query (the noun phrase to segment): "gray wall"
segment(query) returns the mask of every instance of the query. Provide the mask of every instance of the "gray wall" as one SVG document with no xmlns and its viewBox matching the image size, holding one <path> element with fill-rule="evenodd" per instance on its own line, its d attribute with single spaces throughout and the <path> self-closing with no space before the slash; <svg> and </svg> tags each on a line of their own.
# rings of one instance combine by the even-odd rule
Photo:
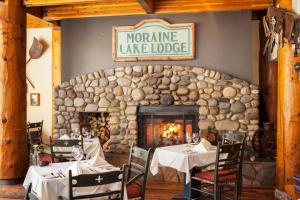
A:
<svg viewBox="0 0 300 200">
<path fill-rule="evenodd" d="M 62 21 L 62 80 L 68 80 L 77 75 L 95 71 L 101 68 L 105 68 L 130 65 L 139 65 L 152 63 L 163 64 L 172 64 L 196 66 L 202 66 L 228 73 L 240 78 L 251 81 L 251 69 L 252 65 L 251 56 L 251 12 L 244 12 L 228 12 L 208 13 L 165 15 L 152 15 L 92 18 L 82 19 L 74 19 Z M 194 60 L 182 61 L 128 62 L 116 62 L 112 61 L 112 26 L 123 25 L 134 25 L 142 20 L 148 18 L 161 18 L 171 23 L 196 22 L 196 56 Z"/>
</svg>

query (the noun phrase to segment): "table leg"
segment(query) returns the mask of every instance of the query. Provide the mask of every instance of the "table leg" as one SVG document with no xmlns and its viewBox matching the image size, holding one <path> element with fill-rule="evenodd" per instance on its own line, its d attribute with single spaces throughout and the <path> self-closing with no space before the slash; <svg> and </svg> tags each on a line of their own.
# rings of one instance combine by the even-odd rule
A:
<svg viewBox="0 0 300 200">
<path fill-rule="evenodd" d="M 191 182 L 187 183 L 186 182 L 186 174 L 184 174 L 184 198 L 188 200 L 189 198 L 190 200 L 190 190 Z"/>
<path fill-rule="evenodd" d="M 182 195 L 174 195 L 172 199 L 173 200 L 189 200 L 190 198 L 190 182 L 188 183 L 186 183 L 186 174 L 184 174 L 184 178 L 183 182 L 184 186 L 184 191 Z"/>
</svg>

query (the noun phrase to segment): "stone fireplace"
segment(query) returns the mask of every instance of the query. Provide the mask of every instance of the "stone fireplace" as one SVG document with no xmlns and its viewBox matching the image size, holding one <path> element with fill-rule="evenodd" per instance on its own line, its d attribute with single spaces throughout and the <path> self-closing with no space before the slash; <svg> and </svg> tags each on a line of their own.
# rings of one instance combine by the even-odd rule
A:
<svg viewBox="0 0 300 200">
<path fill-rule="evenodd" d="M 187 133 L 198 132 L 199 110 L 199 106 L 182 106 L 140 106 L 138 112 L 138 146 L 145 148 L 161 146 L 181 144 L 185 142 L 185 134 Z"/>
<path fill-rule="evenodd" d="M 183 141 L 183 129 L 189 129 L 189 124 L 197 123 L 196 127 L 192 125 L 192 131 L 200 130 L 204 130 L 209 127 L 221 131 L 238 131 L 247 134 L 247 140 L 250 141 L 254 133 L 259 127 L 258 111 L 259 101 L 259 91 L 258 86 L 249 83 L 245 81 L 227 74 L 200 67 L 160 65 L 147 65 L 143 66 L 132 66 L 113 68 L 98 71 L 78 76 L 57 86 L 54 91 L 54 137 L 58 137 L 63 134 L 69 133 L 76 128 L 79 128 L 79 112 L 105 112 L 109 113 L 109 124 L 111 143 L 110 149 L 114 152 L 127 152 L 129 143 L 140 143 L 141 130 L 137 122 L 143 117 L 137 113 L 146 107 L 155 106 L 162 106 L 166 108 L 176 106 L 180 107 L 189 106 L 197 108 L 197 120 L 195 122 L 187 117 L 184 124 L 184 119 L 179 117 L 175 118 L 164 124 L 169 127 L 160 126 L 161 129 L 168 128 L 176 128 L 182 131 L 177 133 L 179 142 Z M 160 140 L 155 137 L 148 140 L 151 145 L 155 144 Z M 166 122 L 173 117 L 169 116 L 156 123 Z M 168 133 L 173 139 L 167 142 L 172 142 L 175 137 L 172 133 Z"/>
</svg>

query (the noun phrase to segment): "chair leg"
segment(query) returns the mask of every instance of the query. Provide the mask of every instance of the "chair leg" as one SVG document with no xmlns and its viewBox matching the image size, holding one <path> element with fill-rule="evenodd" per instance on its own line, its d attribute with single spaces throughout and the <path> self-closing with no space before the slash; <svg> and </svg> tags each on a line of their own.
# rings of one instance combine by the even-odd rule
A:
<svg viewBox="0 0 300 200">
<path fill-rule="evenodd" d="M 242 191 L 242 187 L 243 183 L 242 178 L 240 178 L 238 186 L 238 192 L 239 198 L 241 195 Z"/>
<path fill-rule="evenodd" d="M 200 197 L 201 197 L 201 193 L 200 191 L 192 190 L 192 188 L 199 188 L 200 190 L 201 186 L 201 182 L 200 181 L 192 180 L 191 179 L 191 184 L 190 189 L 191 187 L 190 192 L 191 190 L 190 195 L 193 200 L 195 198 L 196 199 Z"/>
<path fill-rule="evenodd" d="M 239 192 L 240 188 L 239 181 L 236 181 L 235 184 L 235 189 L 234 200 L 238 200 L 240 195 L 240 190 Z"/>
<path fill-rule="evenodd" d="M 215 182 L 214 189 L 214 200 L 219 200 L 220 198 L 220 192 L 219 194 L 220 189 L 218 185 L 217 186 Z"/>
</svg>

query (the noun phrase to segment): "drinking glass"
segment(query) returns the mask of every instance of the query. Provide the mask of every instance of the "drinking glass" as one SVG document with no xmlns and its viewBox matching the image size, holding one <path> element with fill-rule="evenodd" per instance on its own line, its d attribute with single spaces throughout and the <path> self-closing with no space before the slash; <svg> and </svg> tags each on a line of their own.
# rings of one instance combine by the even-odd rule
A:
<svg viewBox="0 0 300 200">
<path fill-rule="evenodd" d="M 191 134 L 188 132 L 186 132 L 186 140 L 189 145 L 192 141 Z"/>
<path fill-rule="evenodd" d="M 199 142 L 200 136 L 199 138 L 199 133 L 195 132 L 192 134 L 192 139 L 195 144 L 197 144 Z"/>
<path fill-rule="evenodd" d="M 74 145 L 73 147 L 72 145 L 72 156 L 73 156 L 75 160 L 79 161 L 83 159 L 84 155 L 82 148 L 78 145 Z"/>
</svg>

